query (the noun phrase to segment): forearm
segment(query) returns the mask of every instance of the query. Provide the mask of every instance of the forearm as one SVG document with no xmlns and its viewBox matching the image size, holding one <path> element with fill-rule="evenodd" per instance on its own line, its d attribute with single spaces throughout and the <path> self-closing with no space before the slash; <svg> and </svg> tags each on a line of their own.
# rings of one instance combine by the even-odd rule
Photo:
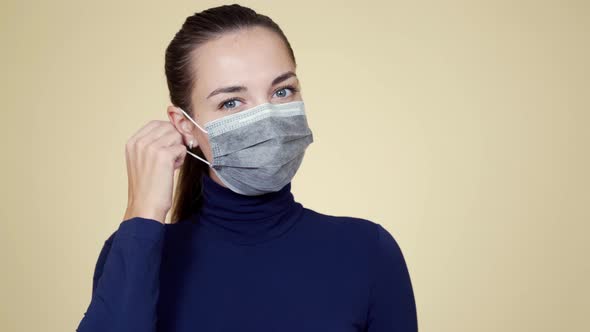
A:
<svg viewBox="0 0 590 332">
<path fill-rule="evenodd" d="M 159 276 L 164 230 L 164 225 L 154 220 L 142 218 L 132 218 L 124 221 L 119 226 L 104 264 L 102 274 L 99 278 L 89 306 L 77 330 L 79 332 L 106 331 L 155 331 L 157 301 L 159 294 Z"/>
</svg>

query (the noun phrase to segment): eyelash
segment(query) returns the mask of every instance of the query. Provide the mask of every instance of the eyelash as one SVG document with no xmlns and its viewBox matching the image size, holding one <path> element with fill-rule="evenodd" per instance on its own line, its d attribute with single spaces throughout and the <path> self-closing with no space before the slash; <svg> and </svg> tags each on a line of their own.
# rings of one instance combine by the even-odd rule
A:
<svg viewBox="0 0 590 332">
<path fill-rule="evenodd" d="M 275 93 L 278 91 L 285 89 L 289 89 L 293 92 L 291 93 L 294 94 L 298 92 L 300 90 L 291 85 L 285 85 L 276 89 L 274 93 Z M 225 100 L 224 100 L 218 105 L 218 109 L 222 109 L 224 107 L 225 103 L 232 101 L 240 101 L 239 99 L 235 98 L 229 98 Z"/>
</svg>

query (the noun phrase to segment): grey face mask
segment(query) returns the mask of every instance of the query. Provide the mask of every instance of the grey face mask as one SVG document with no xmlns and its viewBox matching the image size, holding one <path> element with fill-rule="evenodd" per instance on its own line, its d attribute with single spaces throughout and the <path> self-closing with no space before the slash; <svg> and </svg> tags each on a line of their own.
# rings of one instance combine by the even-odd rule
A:
<svg viewBox="0 0 590 332">
<path fill-rule="evenodd" d="M 234 113 L 206 123 L 204 129 L 183 110 L 184 115 L 196 125 L 199 129 L 208 134 L 213 158 L 211 163 L 188 150 L 187 153 L 207 164 L 228 188 L 237 193 L 251 196 L 278 191 L 291 181 L 300 166 L 307 146 L 313 142 L 313 135 L 308 125 L 303 101 L 293 101 L 281 104 L 263 103 L 249 109 Z"/>
</svg>

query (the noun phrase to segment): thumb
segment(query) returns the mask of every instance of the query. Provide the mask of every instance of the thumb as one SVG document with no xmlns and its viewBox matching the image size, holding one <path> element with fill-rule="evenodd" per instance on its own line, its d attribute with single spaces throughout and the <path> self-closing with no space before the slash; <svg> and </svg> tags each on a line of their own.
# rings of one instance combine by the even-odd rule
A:
<svg viewBox="0 0 590 332">
<path fill-rule="evenodd" d="M 184 162 L 186 157 L 187 153 L 186 154 L 187 148 L 182 144 L 176 144 L 169 147 L 170 151 L 172 154 L 174 158 L 174 169 L 176 169 L 183 165 Z"/>
</svg>

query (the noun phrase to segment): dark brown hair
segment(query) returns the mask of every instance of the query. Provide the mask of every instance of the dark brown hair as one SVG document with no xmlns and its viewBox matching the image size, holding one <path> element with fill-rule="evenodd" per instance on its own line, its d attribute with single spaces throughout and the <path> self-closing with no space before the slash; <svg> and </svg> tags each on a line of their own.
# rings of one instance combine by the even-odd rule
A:
<svg viewBox="0 0 590 332">
<path fill-rule="evenodd" d="M 187 18 L 168 46 L 165 53 L 165 72 L 171 101 L 174 105 L 183 109 L 194 119 L 194 115 L 191 100 L 191 93 L 197 81 L 198 75 L 198 68 L 194 68 L 191 59 L 194 51 L 203 44 L 226 33 L 245 28 L 256 27 L 265 27 L 278 34 L 284 42 L 294 64 L 296 64 L 294 53 L 286 37 L 280 28 L 273 20 L 266 16 L 255 12 L 253 9 L 236 4 L 232 4 L 210 8 Z M 171 221 L 175 222 L 183 220 L 199 210 L 201 204 L 202 176 L 204 172 L 208 172 L 208 165 L 187 154 L 184 163 L 179 170 Z M 190 150 L 201 157 L 205 158 L 199 146 Z"/>
</svg>

